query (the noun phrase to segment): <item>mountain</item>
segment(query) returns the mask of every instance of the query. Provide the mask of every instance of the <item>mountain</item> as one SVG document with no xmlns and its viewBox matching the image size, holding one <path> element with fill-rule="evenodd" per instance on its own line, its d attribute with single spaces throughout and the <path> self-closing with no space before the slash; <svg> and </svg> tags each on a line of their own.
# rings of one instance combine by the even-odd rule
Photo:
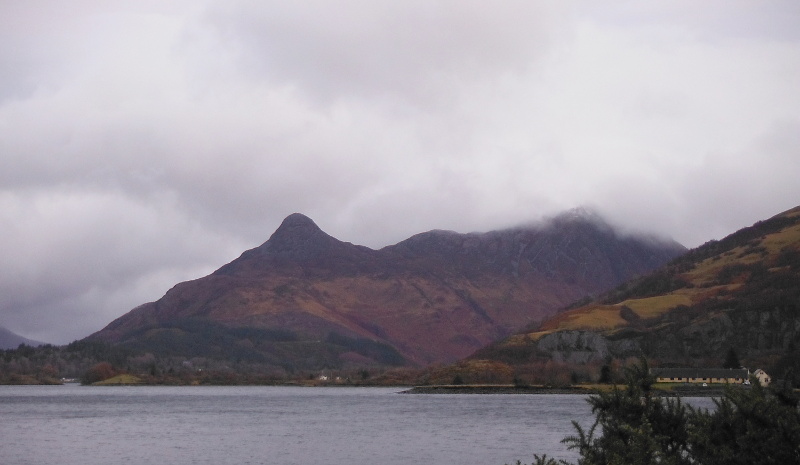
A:
<svg viewBox="0 0 800 465">
<path fill-rule="evenodd" d="M 721 366 L 725 357 L 734 354 L 749 366 L 769 367 L 780 376 L 800 361 L 800 206 L 738 231 L 719 241 L 711 241 L 677 258 L 649 275 L 631 281 L 595 300 L 554 316 L 532 329 L 520 332 L 480 351 L 472 356 L 518 365 L 547 360 L 577 364 L 598 363 L 643 354 L 665 366 Z"/>
<path fill-rule="evenodd" d="M 29 339 L 28 339 L 14 333 L 6 328 L 0 327 L 0 350 L 12 349 L 17 348 L 20 344 L 24 344 L 28 346 L 35 347 L 45 343 Z"/>
<path fill-rule="evenodd" d="M 299 367 L 320 367 L 346 364 L 419 365 L 454 361 L 537 320 L 545 318 L 564 305 L 586 295 L 593 295 L 658 267 L 687 249 L 675 242 L 644 237 L 622 236 L 597 217 L 574 211 L 539 225 L 482 233 L 463 234 L 437 230 L 419 234 L 399 243 L 377 250 L 341 241 L 323 232 L 310 218 L 300 214 L 289 215 L 267 241 L 205 277 L 176 285 L 159 300 L 135 308 L 89 338 L 138 349 L 179 356 L 223 357 L 293 369 Z"/>
</svg>

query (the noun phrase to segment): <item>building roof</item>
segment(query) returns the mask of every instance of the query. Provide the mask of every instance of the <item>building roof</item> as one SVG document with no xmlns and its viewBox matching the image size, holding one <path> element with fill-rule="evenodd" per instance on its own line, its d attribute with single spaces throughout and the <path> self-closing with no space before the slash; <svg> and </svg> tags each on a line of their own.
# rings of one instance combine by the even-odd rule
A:
<svg viewBox="0 0 800 465">
<path fill-rule="evenodd" d="M 748 379 L 748 369 L 707 368 L 654 368 L 650 372 L 658 377 L 675 378 L 733 378 Z"/>
</svg>

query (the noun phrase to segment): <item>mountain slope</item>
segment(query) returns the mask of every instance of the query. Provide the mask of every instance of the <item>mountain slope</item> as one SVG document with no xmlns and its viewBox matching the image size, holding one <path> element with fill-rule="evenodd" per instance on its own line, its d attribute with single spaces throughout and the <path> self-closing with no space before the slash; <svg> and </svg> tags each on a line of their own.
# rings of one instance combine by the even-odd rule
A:
<svg viewBox="0 0 800 465">
<path fill-rule="evenodd" d="M 712 241 L 683 255 L 648 276 L 630 282 L 592 302 L 554 316 L 531 331 L 524 331 L 479 352 L 474 356 L 506 361 L 513 364 L 526 363 L 533 359 L 550 359 L 579 363 L 625 357 L 643 353 L 664 363 L 689 366 L 719 364 L 731 348 L 747 363 L 760 364 L 784 371 L 797 357 L 800 346 L 800 206 L 737 232 L 719 241 Z"/>
<path fill-rule="evenodd" d="M 90 337 L 140 348 L 180 354 L 244 358 L 275 365 L 324 366 L 339 362 L 424 364 L 457 360 L 531 322 L 544 318 L 567 303 L 588 294 L 594 294 L 653 269 L 686 250 L 676 242 L 619 236 L 612 228 L 594 218 L 570 215 L 557 218 L 546 225 L 472 234 L 436 231 L 419 234 L 395 245 L 376 250 L 340 241 L 323 232 L 312 220 L 298 213 L 288 216 L 269 240 L 204 278 L 178 284 L 159 300 L 138 307 Z"/>
<path fill-rule="evenodd" d="M 20 344 L 24 344 L 33 347 L 45 344 L 44 343 L 25 338 L 5 328 L 0 327 L 0 350 L 17 348 Z"/>
</svg>

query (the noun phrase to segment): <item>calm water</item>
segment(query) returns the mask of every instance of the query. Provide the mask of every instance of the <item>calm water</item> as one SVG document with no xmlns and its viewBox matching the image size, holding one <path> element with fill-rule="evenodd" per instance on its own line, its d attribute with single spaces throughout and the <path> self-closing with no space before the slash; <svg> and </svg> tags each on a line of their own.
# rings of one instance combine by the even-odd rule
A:
<svg viewBox="0 0 800 465">
<path fill-rule="evenodd" d="M 68 386 L 0 386 L 0 464 L 70 465 L 115 464 L 307 464 L 343 465 L 376 464 L 386 465 L 435 464 L 510 464 L 519 459 L 529 463 L 534 452 L 567 459 L 575 458 L 559 441 L 572 432 L 571 419 L 585 424 L 591 421 L 588 405 L 580 395 L 399 395 L 399 389 L 379 388 L 223 387 L 90 387 Z"/>
</svg>

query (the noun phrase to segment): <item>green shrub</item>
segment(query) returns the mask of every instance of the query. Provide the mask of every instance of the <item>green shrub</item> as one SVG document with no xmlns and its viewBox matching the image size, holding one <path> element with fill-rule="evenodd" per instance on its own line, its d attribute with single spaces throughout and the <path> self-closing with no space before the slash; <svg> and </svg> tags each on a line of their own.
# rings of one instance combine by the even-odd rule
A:
<svg viewBox="0 0 800 465">
<path fill-rule="evenodd" d="M 651 389 L 654 379 L 649 371 L 647 362 L 643 359 L 640 363 L 626 370 L 626 386 L 592 396 L 588 399 L 595 417 L 593 424 L 587 431 L 574 421 L 576 434 L 562 440 L 580 455 L 576 465 L 635 464 L 639 465 L 662 464 L 671 465 L 800 464 L 800 413 L 796 396 L 788 391 L 770 391 L 755 382 L 752 387 L 730 386 L 722 398 L 715 401 L 715 410 L 696 409 L 683 404 L 679 398 L 664 398 L 654 395 Z M 535 455 L 534 465 L 570 465 L 566 461 Z"/>
</svg>

